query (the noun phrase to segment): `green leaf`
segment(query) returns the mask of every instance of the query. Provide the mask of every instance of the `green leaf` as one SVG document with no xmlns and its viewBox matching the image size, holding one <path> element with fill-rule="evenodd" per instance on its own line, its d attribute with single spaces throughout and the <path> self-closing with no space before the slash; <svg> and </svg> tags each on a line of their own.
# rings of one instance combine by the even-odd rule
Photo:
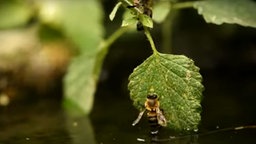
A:
<svg viewBox="0 0 256 144">
<path fill-rule="evenodd" d="M 127 26 L 136 25 L 137 23 L 137 19 L 135 18 L 131 18 L 127 19 L 124 19 L 122 22 L 121 26 L 123 27 Z"/>
<path fill-rule="evenodd" d="M 203 85 L 201 84 L 202 78 L 199 72 L 199 68 L 195 66 L 192 60 L 182 55 L 159 54 L 160 53 L 156 55 L 154 54 L 151 56 L 135 69 L 129 78 L 129 83 L 128 87 L 130 91 L 130 95 L 135 107 L 141 111 L 144 109 L 144 103 L 148 94 L 153 93 L 157 94 L 159 98 L 160 104 L 160 108 L 163 109 L 167 122 L 168 127 L 179 131 L 188 130 L 196 130 L 201 118 L 200 117 L 201 107 L 200 102 L 202 98 Z"/>
<path fill-rule="evenodd" d="M 64 85 L 65 97 L 66 99 L 65 104 L 69 103 L 73 108 L 77 105 L 77 110 L 75 111 L 81 110 L 81 113 L 88 113 L 90 112 L 93 105 L 93 102 L 94 98 L 93 98 L 96 86 L 97 78 L 96 80 L 96 75 L 94 75 L 94 69 L 95 65 L 96 57 L 95 55 L 88 55 L 84 54 L 86 55 L 81 55 L 73 59 L 68 69 L 68 72 L 64 80 Z"/>
<path fill-rule="evenodd" d="M 153 10 L 154 14 L 153 12 L 153 20 L 158 23 L 159 23 L 163 22 L 168 15 L 171 9 L 171 5 L 169 1 L 160 1 L 154 5 Z"/>
<path fill-rule="evenodd" d="M 122 27 L 126 26 L 130 26 L 134 25 L 134 27 L 137 23 L 137 18 L 136 17 L 131 10 L 126 10 L 123 15 L 123 20 L 121 25 Z"/>
<path fill-rule="evenodd" d="M 72 40 L 78 47 L 81 53 L 97 53 L 99 49 L 98 50 L 98 45 L 101 40 L 103 36 L 102 17 L 103 15 L 102 8 L 97 0 L 62 1 L 58 0 L 46 0 L 44 1 L 38 1 L 40 6 L 39 17 L 42 22 L 53 26 L 62 30 L 66 36 Z"/>
<path fill-rule="evenodd" d="M 139 16 L 139 20 L 143 25 L 144 26 L 151 28 L 153 28 L 153 23 L 152 18 L 148 17 L 150 16 L 144 14 L 140 14 Z"/>
<path fill-rule="evenodd" d="M 118 2 L 113 9 L 109 16 L 109 17 L 112 22 L 114 18 L 118 9 L 119 9 L 122 4 L 122 2 Z"/>
<path fill-rule="evenodd" d="M 197 9 L 199 14 L 203 15 L 204 19 L 209 23 L 213 23 L 219 25 L 223 23 L 236 24 L 238 24 L 244 26 L 256 27 L 256 15 L 255 17 L 256 11 L 256 3 L 250 0 L 210 0 L 206 1 L 201 1 L 195 2 L 194 7 L 195 8 Z"/>
<path fill-rule="evenodd" d="M 65 103 L 74 107 L 74 105 L 78 106 L 83 112 L 88 114 L 91 110 L 93 102 L 94 96 L 95 91 L 100 69 L 102 63 L 102 59 L 98 59 L 102 57 L 102 50 L 99 46 L 102 40 L 103 34 L 102 19 L 103 13 L 99 1 L 95 0 L 64 1 L 56 0 L 48 0 L 46 1 L 37 1 L 39 6 L 39 17 L 42 22 L 53 26 L 63 31 L 66 37 L 74 43 L 79 49 L 80 55 L 72 60 L 64 80 L 64 87 Z"/>
<path fill-rule="evenodd" d="M 24 3 L 12 2 L 0 2 L 0 29 L 7 28 L 15 27 L 20 26 L 22 26 L 26 24 L 32 16 L 32 11 L 31 7 L 30 7 Z"/>
</svg>

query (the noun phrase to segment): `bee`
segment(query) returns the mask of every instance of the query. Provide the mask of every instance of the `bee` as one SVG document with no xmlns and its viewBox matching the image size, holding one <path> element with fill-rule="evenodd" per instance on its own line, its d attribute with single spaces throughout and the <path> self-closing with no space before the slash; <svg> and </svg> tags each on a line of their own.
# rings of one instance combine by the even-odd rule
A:
<svg viewBox="0 0 256 144">
<path fill-rule="evenodd" d="M 152 12 L 153 14 L 152 10 L 153 4 L 153 0 L 133 0 L 133 6 L 129 6 L 128 8 L 136 7 L 144 13 L 142 14 L 144 14 L 150 17 L 151 19 L 152 17 Z M 143 25 L 141 22 L 138 22 L 137 25 L 137 30 L 140 31 L 144 30 Z"/>
<path fill-rule="evenodd" d="M 157 134 L 160 127 L 163 126 L 163 127 L 167 126 L 167 122 L 165 116 L 163 114 L 162 110 L 160 108 L 160 104 L 158 96 L 155 94 L 149 94 L 147 97 L 147 99 L 144 105 L 145 105 L 145 109 L 139 113 L 138 117 L 137 118 L 132 124 L 134 126 L 139 122 L 143 115 L 144 115 L 145 111 L 147 111 L 147 115 L 149 123 L 150 123 L 151 129 L 151 134 Z"/>
</svg>

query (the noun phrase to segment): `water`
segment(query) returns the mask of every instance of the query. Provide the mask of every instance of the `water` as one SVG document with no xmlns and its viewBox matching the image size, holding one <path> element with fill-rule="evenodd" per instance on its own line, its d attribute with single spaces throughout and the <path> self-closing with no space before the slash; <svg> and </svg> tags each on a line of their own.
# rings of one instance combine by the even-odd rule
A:
<svg viewBox="0 0 256 144">
<path fill-rule="evenodd" d="M 134 127 L 131 125 L 133 120 L 137 117 L 138 112 L 133 107 L 127 95 L 118 95 L 112 96 L 110 95 L 117 94 L 103 88 L 100 88 L 101 92 L 97 92 L 96 97 L 95 106 L 91 115 L 89 116 L 74 117 L 62 108 L 60 100 L 53 98 L 43 98 L 39 100 L 25 100 L 13 103 L 7 107 L 1 107 L 0 112 L 0 125 L 1 129 L 0 138 L 0 144 L 125 144 L 148 143 L 155 138 L 148 135 L 149 131 L 146 119 L 142 119 L 138 125 Z M 163 129 L 161 130 L 156 142 L 150 142 L 153 143 L 181 144 L 252 144 L 256 143 L 255 137 L 256 135 L 256 129 L 230 130 L 221 131 L 222 127 L 221 126 L 227 125 L 228 119 L 221 119 L 221 116 L 218 122 L 219 131 L 213 131 L 217 128 L 209 128 L 213 123 L 217 124 L 216 120 L 208 121 L 207 114 L 203 114 L 202 123 L 199 130 L 199 134 L 184 135 L 180 135 L 169 130 Z M 230 123 L 229 126 L 234 126 L 237 121 L 233 121 L 234 123 Z"/>
</svg>

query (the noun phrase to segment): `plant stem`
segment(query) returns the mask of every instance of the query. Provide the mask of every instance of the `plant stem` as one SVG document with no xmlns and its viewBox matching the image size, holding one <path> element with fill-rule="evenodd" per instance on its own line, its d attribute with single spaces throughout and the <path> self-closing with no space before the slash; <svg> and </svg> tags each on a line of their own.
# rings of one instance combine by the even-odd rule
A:
<svg viewBox="0 0 256 144">
<path fill-rule="evenodd" d="M 151 47 L 153 51 L 153 54 L 156 55 L 159 53 L 156 48 L 152 37 L 149 31 L 149 28 L 145 27 L 144 28 L 145 34 L 150 43 Z"/>
<path fill-rule="evenodd" d="M 96 64 L 99 65 L 94 69 L 95 77 L 96 81 L 97 81 L 99 74 L 101 71 L 102 65 L 106 55 L 108 52 L 110 46 L 123 34 L 129 30 L 129 27 L 121 27 L 117 30 L 110 36 L 104 41 L 100 44 L 99 49 L 100 49 L 97 54 Z"/>
<path fill-rule="evenodd" d="M 107 49 L 111 46 L 109 45 L 112 45 L 116 40 L 117 39 L 122 35 L 129 30 L 130 27 L 121 27 L 117 30 L 104 41 L 100 46 L 101 49 Z"/>
<path fill-rule="evenodd" d="M 117 30 L 110 36 L 104 41 L 100 44 L 99 49 L 100 49 L 98 53 L 98 61 L 103 61 L 108 51 L 110 46 L 123 34 L 129 30 L 129 27 L 121 27 Z"/>
<path fill-rule="evenodd" d="M 179 9 L 192 8 L 194 4 L 196 1 L 190 1 L 186 2 L 175 3 L 172 5 L 172 9 Z"/>
</svg>

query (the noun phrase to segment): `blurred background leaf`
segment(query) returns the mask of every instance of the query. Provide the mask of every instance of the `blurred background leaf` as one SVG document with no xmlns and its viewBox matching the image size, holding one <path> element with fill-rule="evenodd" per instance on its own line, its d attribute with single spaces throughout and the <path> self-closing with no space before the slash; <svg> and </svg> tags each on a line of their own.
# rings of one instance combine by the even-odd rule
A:
<svg viewBox="0 0 256 144">
<path fill-rule="evenodd" d="M 79 56 L 75 57 L 71 62 L 64 80 L 64 87 L 65 103 L 73 107 L 77 107 L 84 113 L 89 113 L 92 107 L 93 101 L 94 92 L 95 92 L 98 75 L 94 71 L 97 67 L 101 67 L 101 65 L 96 65 L 96 61 L 97 55 L 100 50 L 99 45 L 102 39 L 103 34 L 102 19 L 103 15 L 101 7 L 99 1 L 91 0 L 67 1 L 39 1 L 39 16 L 42 22 L 48 24 L 52 25 L 54 27 L 59 27 L 64 33 L 64 35 L 72 40 L 79 49 Z"/>
<path fill-rule="evenodd" d="M 49 24 L 53 26 L 61 28 L 64 32 L 67 37 L 74 41 L 74 42 L 78 47 L 81 53 L 97 53 L 97 50 L 99 42 L 102 39 L 103 31 L 101 20 L 103 16 L 102 8 L 101 7 L 99 1 L 91 0 L 67 1 L 51 0 L 46 1 L 40 1 L 39 4 L 40 9 L 39 16 L 43 23 Z"/>
<path fill-rule="evenodd" d="M 197 9 L 199 14 L 203 15 L 205 21 L 209 23 L 213 23 L 219 25 L 223 23 L 236 24 L 238 24 L 244 26 L 256 27 L 256 15 L 255 17 L 256 11 L 256 3 L 251 0 L 210 0 L 206 1 L 203 1 L 195 2 L 194 7 L 195 8 Z"/>
<path fill-rule="evenodd" d="M 19 2 L 1 1 L 0 4 L 0 29 L 13 28 L 11 27 L 20 26 L 24 26 L 27 22 L 32 16 L 32 10 L 30 6 L 25 4 L 26 3 Z"/>
<path fill-rule="evenodd" d="M 153 20 L 158 23 L 159 23 L 163 22 L 168 15 L 171 9 L 171 5 L 169 1 L 160 1 L 154 5 L 153 10 L 154 14 L 153 15 Z"/>
</svg>

